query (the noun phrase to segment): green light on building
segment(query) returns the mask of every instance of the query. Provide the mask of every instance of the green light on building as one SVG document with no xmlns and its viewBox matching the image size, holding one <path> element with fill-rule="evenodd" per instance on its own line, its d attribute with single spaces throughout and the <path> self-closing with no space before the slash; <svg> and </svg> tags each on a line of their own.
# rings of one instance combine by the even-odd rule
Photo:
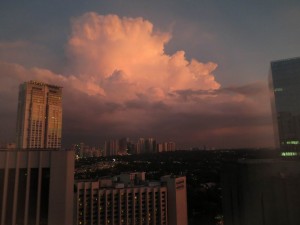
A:
<svg viewBox="0 0 300 225">
<path fill-rule="evenodd" d="M 282 151 L 281 156 L 286 157 L 296 156 L 299 154 L 296 152 L 283 152 Z"/>
<path fill-rule="evenodd" d="M 299 141 L 293 140 L 289 141 L 287 141 L 286 144 L 289 145 L 299 145 Z"/>
<path fill-rule="evenodd" d="M 275 87 L 274 92 L 282 92 L 283 90 L 283 88 L 276 88 Z"/>
</svg>

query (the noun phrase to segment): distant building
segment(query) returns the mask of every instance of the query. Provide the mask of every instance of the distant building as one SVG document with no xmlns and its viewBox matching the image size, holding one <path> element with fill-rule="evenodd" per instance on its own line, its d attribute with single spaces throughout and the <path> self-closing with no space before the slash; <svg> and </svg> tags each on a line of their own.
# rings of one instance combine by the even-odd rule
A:
<svg viewBox="0 0 300 225">
<path fill-rule="evenodd" d="M 20 85 L 19 90 L 18 110 L 17 117 L 17 148 L 61 148 L 62 124 L 62 88 L 57 86 L 34 81 L 29 81 Z"/>
<path fill-rule="evenodd" d="M 224 221 L 226 225 L 296 225 L 300 224 L 300 162 L 295 160 L 258 159 L 256 160 L 238 160 L 237 162 L 227 163 L 222 170 L 222 189 Z"/>
<path fill-rule="evenodd" d="M 110 141 L 105 141 L 104 152 L 104 156 L 109 156 L 118 155 L 119 149 L 119 140 L 108 140 Z"/>
<path fill-rule="evenodd" d="M 156 153 L 157 151 L 157 144 L 155 139 L 153 138 L 139 138 L 137 143 L 136 146 L 136 154 L 141 154 L 152 153 Z"/>
<path fill-rule="evenodd" d="M 152 225 L 187 225 L 186 188 L 186 184 L 185 177 L 174 177 L 170 176 L 162 177 L 161 181 L 145 181 L 145 172 L 139 172 L 135 173 L 126 173 L 110 178 L 105 178 L 95 181 L 75 181 L 75 206 L 74 219 L 77 225 L 85 224 L 126 225 L 139 225 L 143 224 Z"/>
<path fill-rule="evenodd" d="M 130 146 L 131 143 L 129 138 L 123 138 L 119 140 L 119 153 L 120 155 L 124 155 L 128 154 L 128 153 L 130 149 L 131 151 Z"/>
<path fill-rule="evenodd" d="M 139 139 L 136 145 L 136 154 L 142 154 L 146 153 L 145 139 L 143 138 L 139 138 Z"/>
<path fill-rule="evenodd" d="M 275 61 L 271 62 L 271 68 L 270 73 L 269 80 L 271 95 L 271 101 L 273 117 L 275 138 L 277 147 L 279 147 L 283 155 L 284 154 L 291 154 L 298 155 L 300 152 L 300 83 L 300 57 L 288 59 Z"/>
<path fill-rule="evenodd" d="M 48 150 L 33 150 L 15 149 L 13 150 L 0 150 L 0 224 L 20 224 L 61 225 L 72 224 L 73 220 L 73 195 L 74 173 L 74 151 Z"/>
<path fill-rule="evenodd" d="M 176 146 L 174 142 L 162 142 L 164 143 L 159 143 L 157 146 L 157 150 L 158 152 L 162 152 L 175 151 L 176 150 Z"/>
<path fill-rule="evenodd" d="M 85 155 L 85 149 L 86 145 L 82 142 L 79 144 L 80 145 L 76 147 L 78 148 L 79 146 L 79 155 L 82 159 Z"/>
<path fill-rule="evenodd" d="M 145 153 L 156 153 L 157 151 L 157 147 L 156 140 L 153 138 L 147 138 L 145 141 Z"/>
<path fill-rule="evenodd" d="M 87 145 L 86 145 L 82 142 L 79 144 L 73 144 L 71 148 L 75 153 L 77 160 L 78 158 L 91 157 L 98 157 L 102 156 L 102 153 L 100 148 L 96 147 L 91 147 Z"/>
</svg>

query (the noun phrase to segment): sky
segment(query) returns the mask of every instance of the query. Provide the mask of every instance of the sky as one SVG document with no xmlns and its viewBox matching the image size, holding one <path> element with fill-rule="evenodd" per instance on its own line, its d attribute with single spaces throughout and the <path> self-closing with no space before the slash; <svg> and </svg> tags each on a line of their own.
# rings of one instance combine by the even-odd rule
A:
<svg viewBox="0 0 300 225">
<path fill-rule="evenodd" d="M 274 138 L 267 80 L 270 61 L 300 56 L 300 1 L 244 1 L 154 0 L 56 0 L 0 1 L 0 143 L 13 142 L 15 137 L 18 85 L 24 81 L 35 80 L 63 86 L 63 144 L 66 148 L 73 143 L 84 142 L 91 145 L 102 145 L 104 140 L 122 138 L 154 137 L 159 141 L 175 141 L 180 148 L 203 146 L 219 148 L 274 147 Z"/>
</svg>

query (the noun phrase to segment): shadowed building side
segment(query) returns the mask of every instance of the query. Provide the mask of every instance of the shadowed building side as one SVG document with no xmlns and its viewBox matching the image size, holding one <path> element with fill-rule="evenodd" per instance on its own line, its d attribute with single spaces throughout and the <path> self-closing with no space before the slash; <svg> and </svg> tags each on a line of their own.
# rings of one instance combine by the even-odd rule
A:
<svg viewBox="0 0 300 225">
<path fill-rule="evenodd" d="M 0 225 L 10 224 L 47 225 L 59 225 L 72 224 L 73 196 L 74 168 L 74 151 L 48 150 L 15 150 L 0 150 Z"/>
<path fill-rule="evenodd" d="M 300 224 L 300 191 L 300 161 L 272 160 L 239 160 L 239 161 L 225 164 L 222 170 L 221 181 L 222 186 L 223 206 L 224 220 L 226 225 L 296 225 Z"/>
</svg>

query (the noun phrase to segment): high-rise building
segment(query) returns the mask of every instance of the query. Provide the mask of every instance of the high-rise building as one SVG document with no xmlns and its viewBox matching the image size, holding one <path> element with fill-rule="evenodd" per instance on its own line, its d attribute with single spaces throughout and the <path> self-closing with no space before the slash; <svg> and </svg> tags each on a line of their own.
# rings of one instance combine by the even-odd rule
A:
<svg viewBox="0 0 300 225">
<path fill-rule="evenodd" d="M 82 142 L 79 144 L 73 144 L 71 148 L 75 153 L 75 156 L 77 159 L 87 157 L 100 157 L 102 154 L 101 149 L 97 147 L 91 147 L 87 145 L 86 145 Z"/>
<path fill-rule="evenodd" d="M 143 224 L 152 225 L 187 225 L 186 185 L 185 181 L 185 177 L 180 177 L 166 176 L 161 178 L 161 181 L 145 181 L 145 172 L 138 172 L 134 173 L 126 173 L 110 178 L 105 178 L 95 181 L 75 181 L 75 204 L 74 221 L 76 225 L 87 224 L 120 225 L 139 225 Z"/>
<path fill-rule="evenodd" d="M 145 141 L 145 139 L 143 138 L 139 138 L 137 143 L 136 146 L 136 154 L 144 154 L 146 150 Z"/>
<path fill-rule="evenodd" d="M 273 117 L 275 138 L 277 147 L 280 148 L 282 155 L 298 155 L 300 152 L 300 82 L 300 57 L 288 59 L 275 61 L 271 62 L 271 68 L 269 78 L 269 83 L 271 94 L 271 101 Z"/>
<path fill-rule="evenodd" d="M 158 152 L 157 151 L 157 147 L 156 140 L 153 138 L 139 138 L 137 143 L 136 146 L 136 154 L 154 153 Z"/>
<path fill-rule="evenodd" d="M 73 218 L 73 202 L 74 168 L 74 151 L 50 150 L 49 149 L 39 150 L 16 149 L 10 150 L 0 150 L 0 225 L 17 224 L 26 224 L 31 225 L 35 224 L 46 225 L 61 225 L 72 224 Z"/>
<path fill-rule="evenodd" d="M 157 147 L 156 140 L 153 138 L 147 138 L 145 141 L 145 152 L 148 153 L 156 153 L 157 151 Z"/>
<path fill-rule="evenodd" d="M 176 150 L 176 146 L 174 142 L 166 142 L 162 143 L 159 143 L 157 146 L 157 151 L 160 152 L 165 152 L 174 151 Z"/>
<path fill-rule="evenodd" d="M 57 86 L 34 81 L 29 81 L 20 85 L 19 90 L 18 110 L 17 121 L 17 148 L 61 148 L 62 124 L 62 87 Z"/>
<path fill-rule="evenodd" d="M 124 155 L 128 154 L 128 153 L 130 146 L 131 143 L 129 138 L 123 138 L 119 140 L 119 153 L 120 155 Z"/>
<path fill-rule="evenodd" d="M 104 156 L 109 156 L 118 155 L 119 149 L 119 140 L 116 139 L 114 140 L 105 141 L 104 148 Z"/>
</svg>

